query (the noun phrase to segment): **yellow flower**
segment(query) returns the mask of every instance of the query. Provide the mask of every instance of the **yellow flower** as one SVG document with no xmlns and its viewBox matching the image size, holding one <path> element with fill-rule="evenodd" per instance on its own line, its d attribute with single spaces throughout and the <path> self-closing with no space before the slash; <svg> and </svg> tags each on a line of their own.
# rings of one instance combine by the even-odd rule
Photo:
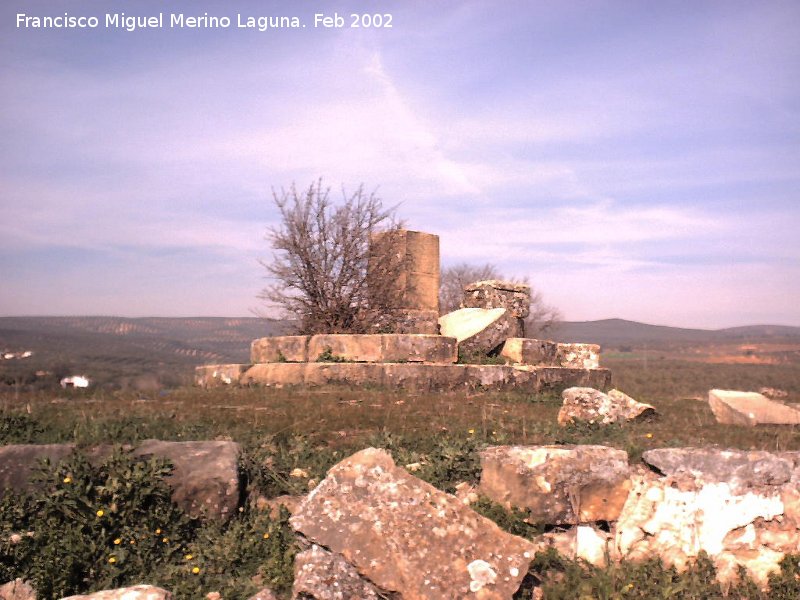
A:
<svg viewBox="0 0 800 600">
<path fill-rule="evenodd" d="M 265 539 L 268 539 L 270 536 L 271 535 L 267 532 L 263 534 L 263 538 Z"/>
<path fill-rule="evenodd" d="M 118 538 L 113 541 L 114 545 L 120 545 L 122 540 L 119 538 Z"/>
<path fill-rule="evenodd" d="M 169 542 L 169 538 L 168 537 L 164 537 L 163 539 L 162 537 L 162 541 L 163 543 L 167 543 Z"/>
<path fill-rule="evenodd" d="M 651 433 L 647 433 L 645 437 L 647 437 L 649 439 L 653 438 L 653 434 Z"/>
<path fill-rule="evenodd" d="M 115 556 L 110 556 L 112 557 L 109 557 L 108 561 L 110 564 L 114 564 L 116 561 L 117 560 Z"/>
<path fill-rule="evenodd" d="M 473 429 L 469 429 L 467 433 L 471 435 L 475 433 L 475 430 Z"/>
<path fill-rule="evenodd" d="M 63 479 L 63 483 L 68 484 L 72 482 L 72 481 L 71 477 L 68 476 Z"/>
<path fill-rule="evenodd" d="M 162 531 L 160 528 L 157 528 L 155 531 L 155 533 L 156 535 L 160 535 Z"/>
<path fill-rule="evenodd" d="M 192 568 L 192 573 L 197 574 L 201 573 L 200 572 L 200 568 L 196 566 Z"/>
<path fill-rule="evenodd" d="M 192 554 L 186 554 L 185 556 L 185 560 L 192 560 L 193 556 Z"/>
<path fill-rule="evenodd" d="M 131 539 L 130 542 L 131 545 L 134 545 L 136 543 L 135 539 Z"/>
<path fill-rule="evenodd" d="M 96 511 L 97 518 L 98 517 L 103 517 L 105 513 L 104 510 L 100 509 Z"/>
</svg>

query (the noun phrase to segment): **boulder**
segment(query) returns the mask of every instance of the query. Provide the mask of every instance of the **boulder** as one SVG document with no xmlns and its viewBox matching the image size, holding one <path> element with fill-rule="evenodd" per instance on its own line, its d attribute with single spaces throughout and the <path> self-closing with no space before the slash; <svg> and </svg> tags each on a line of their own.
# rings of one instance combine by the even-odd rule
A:
<svg viewBox="0 0 800 600">
<path fill-rule="evenodd" d="M 610 390 L 607 394 L 590 387 L 571 387 L 562 392 L 563 403 L 558 415 L 558 422 L 561 426 L 574 422 L 583 422 L 605 424 L 634 420 L 641 417 L 655 414 L 655 408 L 651 405 L 638 402 L 617 389 Z"/>
<path fill-rule="evenodd" d="M 310 549 L 295 555 L 294 571 L 293 598 L 311 598 L 315 600 L 345 600 L 349 599 L 370 600 L 379 600 L 385 597 L 377 587 L 362 577 L 358 572 L 342 555 L 330 552 L 314 544 Z"/>
<path fill-rule="evenodd" d="M 291 362 L 308 362 L 308 356 L 309 336 L 276 336 L 256 339 L 252 341 L 250 354 L 252 363 Z"/>
<path fill-rule="evenodd" d="M 485 280 L 470 284 L 464 287 L 463 308 L 483 308 L 487 309 L 500 308 L 506 308 L 514 318 L 524 319 L 530 314 L 531 294 L 530 286 L 526 284 L 495 280 Z"/>
<path fill-rule="evenodd" d="M 591 369 L 595 369 L 599 367 L 599 362 L 600 346 L 595 344 L 575 343 L 557 343 L 556 358 L 557 364 L 563 367 L 567 367 Z"/>
<path fill-rule="evenodd" d="M 743 566 L 755 580 L 764 585 L 770 572 L 778 570 L 778 564 L 786 553 L 800 551 L 800 525 L 791 503 L 797 499 L 800 474 L 794 453 L 775 454 L 730 450 L 682 448 L 650 450 L 644 454 L 644 461 L 660 472 L 643 471 L 632 476 L 632 489 L 616 525 L 615 554 L 622 559 L 640 559 L 658 555 L 666 564 L 682 568 L 704 550 L 714 561 L 718 570 L 718 577 L 723 583 L 736 580 L 738 567 Z"/>
<path fill-rule="evenodd" d="M 30 584 L 18 578 L 0 586 L 0 600 L 36 600 L 37 596 L 36 592 Z"/>
<path fill-rule="evenodd" d="M 76 595 L 61 599 L 64 600 L 172 600 L 172 594 L 164 589 L 150 585 L 138 585 L 130 587 L 109 590 L 105 590 L 85 595 Z"/>
<path fill-rule="evenodd" d="M 484 309 L 480 308 L 463 308 L 442 316 L 439 320 L 441 335 L 454 338 L 458 341 L 459 349 L 465 354 L 476 354 L 485 355 L 499 350 L 506 339 L 514 337 L 522 337 L 522 320 L 516 318 L 505 308 Z"/>
<path fill-rule="evenodd" d="M 587 445 L 566 446 L 497 446 L 488 448 L 480 454 L 482 469 L 479 491 L 491 499 L 508 507 L 515 507 L 529 511 L 531 520 L 552 524 L 569 524 L 616 520 L 630 490 L 628 457 L 624 451 L 608 447 Z"/>
<path fill-rule="evenodd" d="M 173 442 L 154 440 L 145 440 L 133 451 L 136 456 L 155 456 L 168 459 L 174 464 L 174 470 L 168 479 L 174 502 L 192 516 L 219 519 L 226 519 L 232 516 L 238 509 L 242 489 L 239 477 L 238 462 L 240 447 L 237 443 L 228 441 L 201 441 Z"/>
<path fill-rule="evenodd" d="M 361 574 L 383 590 L 399 593 L 404 600 L 420 600 L 434 598 L 453 598 L 510 599 L 519 586 L 534 553 L 534 546 L 528 541 L 504 532 L 492 522 L 463 505 L 456 497 L 444 493 L 397 467 L 387 452 L 368 447 L 333 467 L 326 478 L 310 493 L 290 520 L 293 527 L 312 541 L 342 555 Z"/>
<path fill-rule="evenodd" d="M 783 424 L 796 425 L 800 424 L 800 410 L 774 401 L 759 393 L 712 389 L 709 393 L 708 399 L 709 405 L 717 421 L 722 424 L 749 426 L 754 426 L 760 424 Z"/>
<path fill-rule="evenodd" d="M 23 492 L 31 488 L 31 477 L 43 460 L 48 460 L 51 464 L 56 464 L 70 455 L 74 450 L 74 444 L 50 444 L 48 445 L 10 445 L 0 447 L 0 496 L 6 491 Z"/>
<path fill-rule="evenodd" d="M 201 387 L 214 387 L 234 384 L 238 384 L 241 376 L 246 370 L 250 368 L 250 364 L 218 364 L 214 365 L 206 365 L 195 367 L 195 384 Z"/>
<path fill-rule="evenodd" d="M 505 341 L 499 354 L 513 363 L 529 365 L 559 366 L 559 360 L 557 356 L 558 344 L 552 341 L 529 338 L 510 338 Z"/>
</svg>

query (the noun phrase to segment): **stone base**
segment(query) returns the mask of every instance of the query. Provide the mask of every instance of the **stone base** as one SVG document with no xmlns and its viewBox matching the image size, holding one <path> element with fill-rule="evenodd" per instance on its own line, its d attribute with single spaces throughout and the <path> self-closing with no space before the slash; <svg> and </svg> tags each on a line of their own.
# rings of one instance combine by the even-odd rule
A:
<svg viewBox="0 0 800 600">
<path fill-rule="evenodd" d="M 523 390 L 533 392 L 558 391 L 575 386 L 587 386 L 605 390 L 611 385 L 611 372 L 607 369 L 583 369 L 573 368 L 463 364 L 312 362 L 308 363 L 269 363 L 253 365 L 245 371 L 237 381 L 240 385 L 259 385 L 279 387 L 295 385 L 318 386 L 335 383 L 342 383 L 359 386 L 372 385 L 419 391 L 498 390 Z M 203 380 L 198 376 L 198 385 L 204 385 Z M 211 365 L 202 369 L 214 370 L 215 366 Z"/>
<path fill-rule="evenodd" d="M 448 363 L 455 363 L 457 359 L 457 344 L 454 338 L 435 335 L 409 334 L 374 334 L 360 335 L 339 334 L 335 335 L 316 335 L 311 338 L 308 345 L 308 356 L 311 361 L 318 360 L 321 355 L 327 353 L 340 360 L 351 362 L 386 363 L 405 362 Z"/>
</svg>

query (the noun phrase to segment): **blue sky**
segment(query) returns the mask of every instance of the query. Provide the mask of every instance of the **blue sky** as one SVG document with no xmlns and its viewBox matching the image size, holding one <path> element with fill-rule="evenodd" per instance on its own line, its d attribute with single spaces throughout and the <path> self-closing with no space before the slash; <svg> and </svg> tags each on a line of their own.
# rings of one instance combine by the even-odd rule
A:
<svg viewBox="0 0 800 600">
<path fill-rule="evenodd" d="M 619 317 L 660 324 L 711 328 L 760 323 L 800 325 L 800 8 L 797 2 L 684 1 L 500 2 L 489 1 L 279 2 L 5 0 L 0 14 L 0 314 L 100 314 L 130 316 L 250 315 L 265 281 L 258 261 L 271 255 L 263 234 L 276 218 L 270 190 L 295 183 L 302 187 L 321 177 L 335 189 L 373 188 L 414 229 L 439 234 L 443 265 L 491 262 L 509 276 L 526 277 L 569 321 Z M 177 13 L 231 17 L 229 29 L 153 29 L 130 32 L 103 27 L 106 12 L 141 16 Z M 346 16 L 353 12 L 392 13 L 392 29 L 314 29 L 314 12 Z M 17 14 L 56 15 L 98 16 L 96 30 L 16 28 Z M 237 16 L 298 16 L 306 28 L 261 31 L 236 28 Z"/>
</svg>

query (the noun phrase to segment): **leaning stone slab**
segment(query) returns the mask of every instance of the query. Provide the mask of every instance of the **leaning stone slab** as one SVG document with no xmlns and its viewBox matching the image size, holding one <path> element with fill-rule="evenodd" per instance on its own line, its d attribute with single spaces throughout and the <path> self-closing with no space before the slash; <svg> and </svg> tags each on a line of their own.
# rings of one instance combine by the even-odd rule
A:
<svg viewBox="0 0 800 600">
<path fill-rule="evenodd" d="M 562 392 L 563 403 L 558 415 L 558 422 L 561 426 L 576 422 L 596 423 L 605 425 L 618 422 L 631 421 L 644 416 L 655 414 L 655 408 L 648 404 L 640 403 L 615 388 L 606 394 L 596 389 L 588 387 L 571 387 Z"/>
<path fill-rule="evenodd" d="M 466 308 L 472 307 L 489 309 L 496 308 L 506 308 L 514 318 L 524 319 L 530 314 L 531 294 L 530 285 L 498 280 L 485 280 L 470 284 L 464 287 L 464 294 L 462 306 Z"/>
<path fill-rule="evenodd" d="M 520 337 L 522 333 L 522 321 L 512 316 L 510 312 L 504 308 L 485 309 L 479 308 L 463 308 L 442 316 L 439 320 L 441 335 L 456 338 L 461 351 L 466 354 L 478 354 L 485 355 L 499 349 L 506 339 L 513 337 Z"/>
<path fill-rule="evenodd" d="M 172 594 L 168 591 L 158 587 L 150 585 L 137 585 L 130 587 L 122 588 L 111 590 L 105 590 L 86 595 L 76 595 L 61 599 L 63 600 L 172 600 Z"/>
<path fill-rule="evenodd" d="M 0 586 L 0 600 L 36 600 L 37 596 L 36 592 L 32 586 L 27 582 L 18 578 Z"/>
<path fill-rule="evenodd" d="M 0 447 L 0 496 L 6 491 L 23 492 L 31 489 L 31 476 L 41 463 L 45 459 L 55 464 L 68 457 L 74 450 L 74 445 L 67 444 L 34 445 L 10 445 Z"/>
<path fill-rule="evenodd" d="M 209 365 L 199 366 L 195 368 L 195 384 L 202 387 L 214 387 L 239 383 L 240 377 L 246 370 L 250 368 L 250 364 L 218 364 L 216 365 Z"/>
<path fill-rule="evenodd" d="M 323 482 L 311 492 L 290 521 L 294 528 L 312 541 L 342 555 L 359 573 L 384 590 L 399 593 L 404 600 L 448 598 L 494 600 L 510 599 L 519 586 L 536 548 L 528 541 L 501 531 L 497 525 L 466 507 L 455 497 L 444 493 L 395 466 L 389 454 L 382 450 L 369 448 L 355 454 L 332 468 Z"/>
<path fill-rule="evenodd" d="M 295 555 L 293 594 L 293 598 L 311 598 L 315 600 L 343 600 L 347 599 L 372 600 L 379 600 L 385 597 L 379 589 L 361 576 L 358 572 L 342 555 L 330 552 L 314 544 L 310 549 Z"/>
<path fill-rule="evenodd" d="M 529 338 L 510 338 L 505 341 L 499 354 L 513 363 L 539 366 L 559 366 L 559 359 L 557 356 L 558 344 L 552 341 Z"/>
<path fill-rule="evenodd" d="M 310 336 L 276 336 L 256 339 L 251 342 L 251 363 L 294 362 L 308 362 L 308 348 Z"/>
<path fill-rule="evenodd" d="M 628 457 L 624 451 L 602 446 L 503 446 L 489 447 L 481 453 L 482 470 L 480 492 L 500 504 L 529 510 L 531 519 L 551 524 L 569 524 L 616 520 L 619 515 L 630 489 Z"/>
<path fill-rule="evenodd" d="M 787 553 L 800 551 L 800 522 L 791 509 L 791 500 L 797 496 L 800 479 L 792 456 L 732 450 L 682 448 L 653 450 L 645 453 L 644 461 L 658 469 L 659 473 L 645 471 L 634 475 L 631 492 L 616 525 L 615 552 L 620 559 L 640 559 L 657 556 L 667 564 L 682 568 L 702 551 L 708 554 L 716 564 L 719 579 L 723 582 L 735 581 L 739 566 L 744 567 L 756 581 L 765 585 L 770 572 L 778 570 L 780 561 Z"/>
<path fill-rule="evenodd" d="M 719 423 L 732 425 L 753 426 L 760 424 L 781 424 L 796 425 L 800 424 L 800 410 L 774 401 L 759 393 L 712 389 L 709 393 L 708 399 L 709 405 L 716 419 Z"/>
<path fill-rule="evenodd" d="M 228 519 L 236 513 L 242 489 L 240 482 L 238 468 L 238 459 L 241 451 L 238 443 L 226 441 L 202 441 L 174 442 L 154 440 L 145 440 L 132 452 L 137 456 L 155 456 L 168 459 L 174 464 L 174 470 L 168 479 L 174 502 L 192 516 L 219 519 Z"/>
<path fill-rule="evenodd" d="M 557 364 L 563 367 L 570 367 L 590 369 L 595 369 L 599 367 L 599 362 L 600 346 L 595 344 L 575 343 L 559 343 L 557 346 Z"/>
<path fill-rule="evenodd" d="M 305 379 L 305 370 L 308 363 L 265 363 L 254 365 L 241 376 L 240 381 L 241 385 L 262 385 L 280 388 L 285 386 L 302 385 Z"/>
</svg>

